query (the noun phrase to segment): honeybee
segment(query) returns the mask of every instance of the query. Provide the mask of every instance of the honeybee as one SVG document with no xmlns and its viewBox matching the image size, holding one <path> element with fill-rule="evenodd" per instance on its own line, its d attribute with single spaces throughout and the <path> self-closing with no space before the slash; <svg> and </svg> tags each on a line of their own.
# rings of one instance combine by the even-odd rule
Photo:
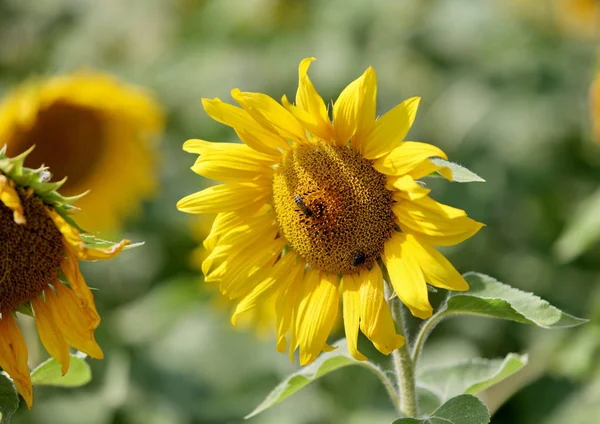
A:
<svg viewBox="0 0 600 424">
<path fill-rule="evenodd" d="M 311 210 L 307 207 L 302 198 L 300 195 L 294 195 L 294 200 L 299 209 L 308 217 L 311 217 L 313 214 Z"/>
<path fill-rule="evenodd" d="M 354 256 L 352 260 L 352 265 L 355 266 L 359 266 L 365 263 L 366 259 L 366 256 L 364 252 L 360 251 L 354 255 Z"/>
</svg>

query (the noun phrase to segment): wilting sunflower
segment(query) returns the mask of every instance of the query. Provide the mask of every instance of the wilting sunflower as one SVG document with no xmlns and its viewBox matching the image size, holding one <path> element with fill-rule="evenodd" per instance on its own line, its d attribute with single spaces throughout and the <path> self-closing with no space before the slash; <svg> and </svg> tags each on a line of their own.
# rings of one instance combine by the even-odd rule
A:
<svg viewBox="0 0 600 424">
<path fill-rule="evenodd" d="M 96 310 L 92 294 L 80 272 L 78 261 L 108 259 L 117 255 L 130 242 L 125 240 L 105 248 L 91 248 L 68 215 L 69 205 L 75 198 L 65 198 L 55 191 L 62 183 L 46 183 L 47 171 L 43 168 L 33 170 L 23 166 L 27 153 L 11 159 L 5 155 L 5 148 L 0 150 L 0 367 L 10 375 L 17 389 L 31 408 L 33 398 L 26 344 L 17 324 L 16 311 L 34 316 L 41 342 L 51 356 L 60 363 L 63 374 L 67 372 L 70 360 L 69 351 L 70 345 L 96 359 L 103 358 L 102 351 L 94 339 L 94 331 L 100 323 L 100 318 Z"/>
<path fill-rule="evenodd" d="M 89 193 L 74 204 L 83 210 L 78 215 L 78 224 L 89 231 L 108 233 L 118 230 L 124 218 L 136 212 L 141 200 L 150 196 L 154 192 L 156 184 L 156 157 L 151 138 L 160 132 L 162 125 L 162 114 L 157 104 L 149 94 L 139 88 L 123 84 L 108 74 L 91 72 L 80 72 L 71 75 L 54 77 L 46 80 L 31 80 L 16 88 L 0 105 L 0 146 L 7 144 L 7 156 L 13 157 L 26 151 L 35 145 L 35 150 L 27 157 L 25 165 L 34 168 L 45 165 L 52 171 L 54 181 L 59 181 L 68 175 L 68 181 L 59 189 L 62 195 L 70 197 L 89 189 Z"/>
<path fill-rule="evenodd" d="M 184 150 L 201 155 L 191 169 L 205 177 L 226 182 L 183 198 L 177 205 L 180 210 L 191 213 L 218 213 L 206 243 L 211 251 L 202 264 L 207 282 L 217 282 L 223 294 L 239 302 L 232 318 L 263 303 L 274 302 L 278 335 L 277 349 L 283 353 L 289 345 L 290 356 L 299 347 L 301 364 L 311 363 L 323 350 L 329 350 L 327 338 L 335 322 L 341 293 L 345 329 L 350 353 L 356 358 L 366 359 L 356 348 L 359 329 L 385 355 L 403 345 L 404 338 L 397 334 L 391 313 L 384 297 L 384 274 L 388 272 L 394 291 L 415 316 L 426 318 L 432 314 L 426 283 L 449 290 L 466 290 L 468 284 L 443 255 L 433 247 L 454 245 L 475 234 L 483 225 L 467 217 L 464 211 L 438 203 L 429 197 L 429 190 L 416 180 L 437 171 L 450 178 L 449 169 L 435 165 L 429 157 L 447 157 L 439 148 L 425 143 L 403 141 L 415 117 L 419 98 L 408 99 L 381 117 L 376 119 L 376 75 L 372 68 L 345 88 L 333 106 L 332 117 L 307 75 L 311 59 L 304 59 L 299 66 L 299 85 L 294 106 L 284 96 L 281 104 L 264 94 L 232 90 L 232 96 L 242 107 L 227 104 L 218 99 L 202 99 L 205 110 L 214 119 L 233 128 L 245 145 L 189 140 L 184 145 Z"/>
</svg>

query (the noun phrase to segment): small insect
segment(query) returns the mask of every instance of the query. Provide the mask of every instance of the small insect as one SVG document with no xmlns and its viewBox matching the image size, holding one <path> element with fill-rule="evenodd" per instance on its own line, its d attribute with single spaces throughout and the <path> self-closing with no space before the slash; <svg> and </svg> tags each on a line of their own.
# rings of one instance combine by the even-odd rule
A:
<svg viewBox="0 0 600 424">
<path fill-rule="evenodd" d="M 39 177 L 40 182 L 44 182 L 42 183 L 49 182 L 52 178 L 52 173 L 46 169 L 44 169 L 40 172 Z"/>
<path fill-rule="evenodd" d="M 311 210 L 306 206 L 301 196 L 295 194 L 294 199 L 294 200 L 299 209 L 308 217 L 311 217 L 313 214 Z"/>
<path fill-rule="evenodd" d="M 357 252 L 354 256 L 352 260 L 352 265 L 355 266 L 359 266 L 365 263 L 366 259 L 366 257 L 365 253 L 361 251 L 362 252 Z"/>
</svg>

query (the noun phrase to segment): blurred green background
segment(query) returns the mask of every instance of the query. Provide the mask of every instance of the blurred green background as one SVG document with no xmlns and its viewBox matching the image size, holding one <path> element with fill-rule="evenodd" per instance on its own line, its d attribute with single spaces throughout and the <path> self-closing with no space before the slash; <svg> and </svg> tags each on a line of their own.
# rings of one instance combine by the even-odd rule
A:
<svg viewBox="0 0 600 424">
<path fill-rule="evenodd" d="M 144 205 L 143 215 L 129 221 L 124 237 L 146 241 L 145 247 L 127 252 L 109 264 L 85 264 L 84 272 L 90 285 L 99 288 L 96 298 L 103 322 L 97 334 L 106 355 L 105 361 L 92 361 L 95 381 L 79 390 L 36 388 L 36 404 L 31 412 L 22 407 L 14 419 L 15 423 L 132 424 L 239 423 L 294 366 L 275 350 L 273 337 L 231 328 L 227 309 L 218 306 L 211 290 L 201 286 L 202 275 L 190 265 L 190 253 L 198 243 L 191 229 L 194 219 L 175 210 L 176 200 L 210 183 L 188 170 L 196 158 L 180 150 L 187 138 L 233 141 L 233 131 L 209 119 L 201 109 L 200 97 L 228 98 L 233 87 L 293 98 L 297 82 L 297 66 L 302 57 L 317 56 L 310 75 L 325 99 L 335 99 L 342 88 L 372 64 L 379 78 L 379 114 L 412 95 L 422 96 L 421 108 L 409 139 L 440 145 L 454 161 L 464 164 L 487 180 L 486 184 L 431 183 L 435 199 L 467 210 L 472 217 L 488 225 L 476 237 L 446 252 L 460 271 L 477 270 L 523 290 L 535 292 L 563 310 L 592 319 L 592 323 L 575 330 L 550 333 L 513 323 L 469 318 L 447 321 L 438 328 L 426 349 L 425 361 L 449 362 L 474 356 L 502 357 L 509 352 L 530 353 L 530 367 L 484 396 L 489 405 L 497 410 L 492 423 L 594 423 L 600 411 L 600 245 L 593 246 L 567 264 L 555 254 L 555 243 L 600 182 L 600 149 L 592 140 L 588 93 L 595 73 L 597 44 L 580 33 L 566 29 L 553 1 L 483 0 L 351 0 L 100 0 L 0 0 L 0 94 L 32 75 L 49 75 L 85 68 L 105 70 L 153 91 L 167 112 L 167 127 L 160 144 L 161 166 L 156 171 L 162 189 L 157 197 Z M 331 424 L 388 423 L 396 417 L 380 384 L 367 370 L 346 368 L 319 381 L 248 423 Z M 523 386 L 523 390 L 503 404 L 505 398 Z"/>
</svg>

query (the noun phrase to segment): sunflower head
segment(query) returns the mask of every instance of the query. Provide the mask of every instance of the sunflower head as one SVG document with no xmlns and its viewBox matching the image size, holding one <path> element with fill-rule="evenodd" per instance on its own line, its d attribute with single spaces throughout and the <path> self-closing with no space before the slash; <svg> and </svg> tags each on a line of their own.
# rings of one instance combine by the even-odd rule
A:
<svg viewBox="0 0 600 424">
<path fill-rule="evenodd" d="M 364 159 L 359 152 L 348 146 L 337 146 L 323 141 L 304 145 L 286 152 L 273 178 L 273 202 L 279 226 L 283 235 L 293 249 L 306 259 L 309 266 L 337 274 L 344 274 L 372 268 L 376 260 L 383 252 L 384 243 L 391 237 L 395 227 L 394 215 L 392 211 L 392 192 L 386 188 L 385 176 L 374 169 L 368 160 Z"/>
<path fill-rule="evenodd" d="M 74 202 L 83 210 L 78 219 L 82 226 L 96 232 L 110 232 L 118 230 L 123 219 L 135 211 L 140 201 L 154 193 L 156 182 L 155 174 L 156 160 L 151 137 L 161 131 L 163 118 L 161 110 L 152 96 L 138 88 L 121 83 L 112 76 L 98 72 L 84 71 L 74 74 L 27 81 L 13 90 L 0 104 L 0 146 L 5 145 L 8 157 L 14 157 L 35 147 L 26 157 L 25 165 L 32 168 L 47 166 L 52 170 L 52 182 L 68 178 L 59 188 L 61 195 L 70 196 L 89 190 L 89 195 Z"/>
<path fill-rule="evenodd" d="M 330 350 L 327 339 L 334 325 L 341 299 L 344 324 L 350 352 L 357 359 L 366 359 L 356 346 L 359 330 L 385 355 L 404 344 L 404 338 L 398 334 L 384 295 L 384 284 L 390 284 L 402 301 L 416 317 L 426 318 L 432 315 L 427 284 L 450 290 L 464 290 L 468 288 L 464 279 L 435 247 L 458 244 L 473 235 L 484 225 L 469 218 L 464 211 L 439 203 L 429 197 L 430 190 L 417 180 L 435 172 L 451 178 L 449 170 L 428 159 L 435 157 L 446 159 L 445 153 L 433 145 L 404 140 L 415 118 L 419 98 L 408 99 L 380 117 L 376 116 L 376 73 L 371 67 L 344 89 L 329 111 L 307 75 L 313 58 L 302 60 L 299 67 L 299 83 L 294 105 L 284 96 L 281 103 L 264 94 L 231 90 L 240 108 L 215 99 L 202 99 L 205 110 L 214 119 L 233 128 L 244 144 L 213 143 L 201 140 L 188 140 L 183 149 L 201 155 L 192 168 L 198 175 L 225 182 L 186 197 L 177 204 L 180 210 L 191 213 L 217 213 L 212 229 L 204 244 L 209 251 L 201 266 L 208 283 L 216 283 L 223 294 L 238 302 L 232 318 L 234 325 L 238 315 L 274 303 L 278 350 L 293 353 L 299 348 L 301 364 L 311 363 L 323 350 Z"/>
<path fill-rule="evenodd" d="M 70 361 L 69 350 L 71 346 L 99 360 L 103 355 L 94 338 L 94 331 L 100 323 L 100 318 L 96 310 L 92 294 L 79 270 L 79 260 L 107 259 L 116 256 L 130 242 L 126 240 L 103 248 L 88 246 L 88 240 L 69 216 L 71 204 L 81 196 L 65 197 L 56 192 L 65 181 L 54 183 L 48 181 L 48 172 L 46 168 L 31 169 L 23 166 L 29 151 L 13 158 L 8 157 L 4 146 L 0 151 L 0 238 L 2 245 L 0 252 L 0 347 L 0 367 L 9 374 L 28 405 L 32 405 L 32 389 L 27 360 L 27 348 L 15 319 L 17 311 L 34 316 L 40 338 L 45 348 L 61 365 L 63 375 L 68 370 Z"/>
</svg>

